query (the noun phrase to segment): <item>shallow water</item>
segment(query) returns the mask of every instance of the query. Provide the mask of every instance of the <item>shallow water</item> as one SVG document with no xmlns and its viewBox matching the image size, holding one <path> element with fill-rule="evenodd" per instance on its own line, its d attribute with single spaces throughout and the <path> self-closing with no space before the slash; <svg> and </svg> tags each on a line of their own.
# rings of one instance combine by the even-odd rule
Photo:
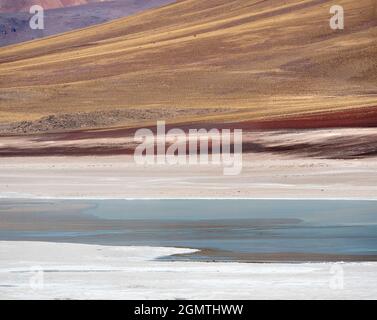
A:
<svg viewBox="0 0 377 320">
<path fill-rule="evenodd" d="M 0 240 L 25 240 L 85 243 L 108 245 L 130 245 L 173 246 L 203 249 L 202 253 L 173 258 L 180 259 L 265 261 L 352 260 L 377 260 L 377 201 L 327 200 L 6 200 L 0 200 Z"/>
</svg>

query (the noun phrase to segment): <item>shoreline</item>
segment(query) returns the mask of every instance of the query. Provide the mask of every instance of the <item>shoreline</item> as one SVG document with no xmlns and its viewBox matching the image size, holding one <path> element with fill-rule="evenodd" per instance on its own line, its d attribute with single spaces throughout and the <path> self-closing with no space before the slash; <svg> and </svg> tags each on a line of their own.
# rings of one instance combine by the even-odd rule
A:
<svg viewBox="0 0 377 320">
<path fill-rule="evenodd" d="M 73 200 L 71 201 L 80 200 L 88 200 L 109 201 L 113 200 L 136 201 L 170 200 L 188 200 L 215 200 L 219 201 L 224 200 L 265 200 L 296 201 L 367 201 L 377 201 L 377 196 L 376 198 L 368 197 L 347 197 L 343 198 L 337 197 L 299 197 L 301 196 L 293 197 L 265 197 L 261 196 L 255 197 L 236 197 L 238 196 L 230 197 L 216 197 L 218 196 L 210 197 L 200 197 L 192 196 L 184 197 L 180 196 L 176 197 L 170 197 L 160 196 L 156 195 L 155 197 L 131 197 L 133 198 L 125 197 L 107 197 L 97 196 L 93 197 L 89 196 L 81 196 L 77 197 L 65 196 L 37 196 L 35 195 L 9 196 L 9 194 L 4 195 L 0 193 L 0 201 L 4 200 L 47 200 Z"/>
<path fill-rule="evenodd" d="M 225 250 L 188 247 L 179 246 L 145 245 L 134 245 L 105 244 L 69 241 L 54 241 L 51 239 L 43 240 L 39 239 L 33 240 L 27 240 L 22 239 L 18 240 L 0 240 L 0 247 L 2 242 L 22 243 L 26 242 L 33 243 L 50 243 L 64 245 L 70 245 L 97 246 L 113 248 L 141 248 L 151 248 L 157 250 L 161 248 L 167 249 L 182 250 L 182 252 L 177 252 L 173 251 L 169 254 L 157 256 L 150 261 L 175 262 L 182 262 L 213 263 L 218 264 L 222 263 L 257 264 L 265 264 L 269 265 L 284 264 L 307 264 L 360 263 L 377 263 L 377 255 L 373 254 L 356 255 L 336 254 L 306 253 L 244 253 L 227 251 L 224 255 Z"/>
<path fill-rule="evenodd" d="M 253 264 L 257 263 L 270 264 L 274 264 L 285 263 L 290 264 L 323 263 L 340 263 L 377 262 L 377 255 L 356 255 L 334 254 L 306 253 L 246 253 L 232 252 L 213 249 L 197 249 L 197 251 L 189 253 L 181 253 L 159 258 L 157 260 L 168 261 L 177 261 L 188 262 L 193 261 L 215 263 L 242 263 Z"/>
<path fill-rule="evenodd" d="M 135 165 L 132 156 L 80 157 L 67 156 L 63 157 L 46 157 L 0 158 L 0 199 L 93 199 L 97 200 L 114 199 L 136 200 L 161 199 L 248 199 L 337 200 L 377 200 L 377 163 L 376 158 L 344 160 L 321 159 L 266 153 L 245 154 L 243 158 L 243 170 L 239 176 L 222 176 L 222 166 L 212 165 L 180 166 L 155 165 L 149 166 Z"/>
<path fill-rule="evenodd" d="M 215 200 L 219 201 L 224 200 L 269 200 L 292 201 L 377 201 L 377 197 L 375 198 L 360 198 L 356 197 L 338 198 L 305 198 L 299 197 L 295 198 L 283 197 L 265 197 L 267 198 L 259 197 L 223 197 L 219 198 L 215 197 L 188 197 L 184 198 L 180 197 L 151 197 L 147 198 L 139 197 L 141 198 L 101 197 L 62 197 L 56 196 L 52 197 L 42 196 L 40 197 L 36 196 L 24 197 L 26 196 L 18 197 L 10 197 L 7 195 L 0 195 L 0 200 L 66 200 L 97 200 L 101 201 L 114 200 L 135 201 L 172 200 Z"/>
<path fill-rule="evenodd" d="M 220 263 L 170 261 L 152 260 L 157 257 L 169 254 L 188 251 L 193 249 L 140 247 L 110 247 L 104 246 L 45 242 L 18 242 L 0 241 L 0 256 L 2 263 L 0 267 L 0 298 L 5 299 L 143 299 L 263 299 L 373 299 L 377 296 L 376 262 L 312 263 L 278 263 L 274 264 L 258 263 L 218 262 Z M 338 288 L 331 285 L 337 269 L 344 273 L 344 286 Z"/>
</svg>

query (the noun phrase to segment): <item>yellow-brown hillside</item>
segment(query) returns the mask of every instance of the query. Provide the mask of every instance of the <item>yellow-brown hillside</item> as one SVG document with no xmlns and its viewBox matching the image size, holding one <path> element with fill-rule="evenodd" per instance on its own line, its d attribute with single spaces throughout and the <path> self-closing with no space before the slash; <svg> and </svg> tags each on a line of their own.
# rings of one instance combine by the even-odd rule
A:
<svg viewBox="0 0 377 320">
<path fill-rule="evenodd" d="M 233 120 L 247 120 L 320 111 L 377 106 L 377 20 L 374 0 L 264 0 L 185 0 L 131 17 L 77 31 L 0 49 L 0 122 L 5 122 L 34 119 L 50 114 L 84 112 L 130 108 L 225 108 L 239 111 L 226 117 Z M 329 25 L 330 7 L 335 4 L 342 5 L 345 11 L 345 30 L 332 30 Z M 207 118 L 217 116 L 209 112 Z"/>
</svg>

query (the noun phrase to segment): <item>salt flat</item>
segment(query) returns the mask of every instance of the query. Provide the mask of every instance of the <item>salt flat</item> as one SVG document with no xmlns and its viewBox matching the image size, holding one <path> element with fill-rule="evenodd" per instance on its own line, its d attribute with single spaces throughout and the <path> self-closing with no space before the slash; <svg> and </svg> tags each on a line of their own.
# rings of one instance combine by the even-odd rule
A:
<svg viewBox="0 0 377 320">
<path fill-rule="evenodd" d="M 223 167 L 215 165 L 176 166 L 166 165 L 153 165 L 149 166 L 135 165 L 132 155 L 77 157 L 73 156 L 55 157 L 32 157 L 0 158 L 0 197 L 21 198 L 104 198 L 115 199 L 138 198 L 268 198 L 327 199 L 331 198 L 368 199 L 376 199 L 377 191 L 377 163 L 374 157 L 363 159 L 321 159 L 261 153 L 259 154 L 244 154 L 242 174 L 235 176 L 223 176 Z"/>
<path fill-rule="evenodd" d="M 33 242 L 0 242 L 0 299 L 377 299 L 377 263 L 370 262 L 358 263 L 341 263 L 267 264 L 184 262 L 160 261 L 154 258 L 179 253 L 186 253 L 196 250 L 176 248 L 128 247 L 111 247 L 92 245 Z M 39 270 L 44 270 L 42 275 Z"/>
</svg>

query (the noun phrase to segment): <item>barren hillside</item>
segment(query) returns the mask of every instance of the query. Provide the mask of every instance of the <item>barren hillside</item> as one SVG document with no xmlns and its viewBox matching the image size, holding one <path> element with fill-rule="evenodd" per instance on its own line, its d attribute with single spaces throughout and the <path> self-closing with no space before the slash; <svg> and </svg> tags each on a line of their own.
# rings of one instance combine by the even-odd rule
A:
<svg viewBox="0 0 377 320">
<path fill-rule="evenodd" d="M 44 30 L 34 30 L 30 28 L 29 21 L 32 15 L 28 12 L 20 12 L 0 13 L 0 47 L 32 40 L 49 36 L 102 23 L 134 14 L 152 8 L 159 7 L 175 1 L 173 0 L 113 0 L 115 1 L 93 2 L 86 4 L 47 10 L 44 13 Z"/>
<path fill-rule="evenodd" d="M 160 109 L 162 115 L 170 110 L 186 108 L 210 110 L 200 118 L 207 121 L 255 121 L 305 116 L 338 111 L 358 110 L 358 114 L 377 107 L 377 19 L 373 0 L 265 0 L 186 0 L 130 17 L 88 28 L 23 44 L 2 48 L 0 52 L 0 122 L 4 123 L 25 120 L 36 120 L 48 115 L 59 114 L 91 113 L 132 108 Z M 345 30 L 332 30 L 329 25 L 330 7 L 334 4 L 343 5 L 345 12 Z M 376 119 L 368 118 L 369 122 L 377 123 Z M 188 112 L 187 121 L 194 117 Z M 228 112 L 217 112 L 221 108 Z M 119 123 L 127 120 L 120 118 Z"/>
</svg>

